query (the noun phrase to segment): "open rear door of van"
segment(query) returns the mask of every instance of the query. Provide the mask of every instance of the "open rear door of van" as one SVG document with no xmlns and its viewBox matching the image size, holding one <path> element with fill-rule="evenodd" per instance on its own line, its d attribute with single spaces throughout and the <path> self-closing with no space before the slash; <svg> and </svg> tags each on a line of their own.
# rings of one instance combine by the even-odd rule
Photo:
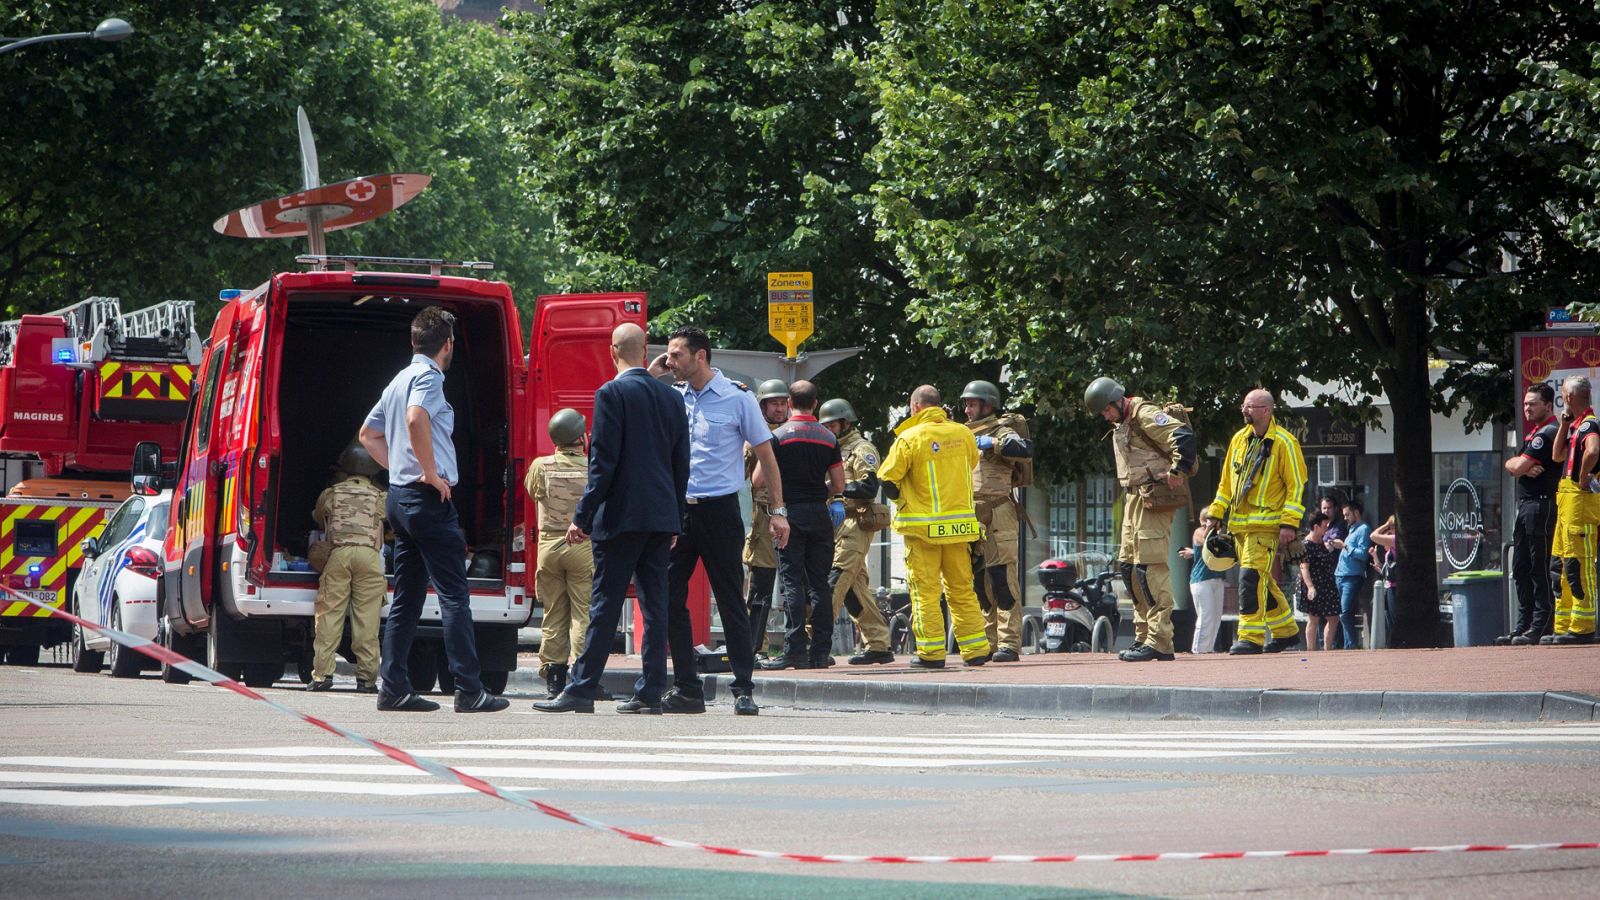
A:
<svg viewBox="0 0 1600 900">
<path fill-rule="evenodd" d="M 617 374 L 610 355 L 611 333 L 618 325 L 629 322 L 646 327 L 646 294 L 639 292 L 539 296 L 535 307 L 528 364 L 529 384 L 523 421 L 527 423 L 525 451 L 528 455 L 514 469 L 520 481 L 531 459 L 552 453 L 554 449 L 548 433 L 548 422 L 553 412 L 569 407 L 578 410 L 591 427 L 595 391 Z M 537 514 L 531 499 L 522 491 L 526 529 L 528 579 L 531 588 L 533 563 L 537 553 Z"/>
</svg>

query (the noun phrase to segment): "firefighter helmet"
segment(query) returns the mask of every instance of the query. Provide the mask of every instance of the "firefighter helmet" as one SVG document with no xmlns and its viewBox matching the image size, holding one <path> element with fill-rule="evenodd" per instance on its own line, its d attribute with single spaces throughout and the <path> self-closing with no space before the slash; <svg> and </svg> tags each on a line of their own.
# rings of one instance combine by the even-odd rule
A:
<svg viewBox="0 0 1600 900">
<path fill-rule="evenodd" d="M 580 443 L 585 433 L 585 422 L 581 413 L 571 408 L 563 408 L 552 415 L 547 426 L 550 437 L 557 446 L 565 446 Z"/>
<path fill-rule="evenodd" d="M 1085 392 L 1084 399 L 1090 413 L 1098 415 L 1109 405 L 1123 399 L 1126 395 L 1124 387 L 1119 383 L 1109 377 L 1101 376 L 1091 382 Z"/>
<path fill-rule="evenodd" d="M 1220 528 L 1214 528 L 1206 534 L 1203 544 L 1202 560 L 1205 566 L 1214 572 L 1228 572 L 1237 562 L 1237 551 L 1234 537 Z"/>
<path fill-rule="evenodd" d="M 346 474 L 376 477 L 382 469 L 362 444 L 357 440 L 353 439 L 342 451 L 337 462 L 337 467 Z"/>
<path fill-rule="evenodd" d="M 837 398 L 824 402 L 821 406 L 818 413 L 819 423 L 826 424 L 834 421 L 843 420 L 852 423 L 858 422 L 858 416 L 849 402 L 841 398 Z"/>
<path fill-rule="evenodd" d="M 967 384 L 961 395 L 961 400 L 976 399 L 986 404 L 992 409 L 1000 409 L 1002 402 L 1000 392 L 994 383 L 982 380 L 976 380 Z"/>
<path fill-rule="evenodd" d="M 781 379 L 774 378 L 761 382 L 757 389 L 756 396 L 758 403 L 773 399 L 789 399 L 789 386 Z"/>
</svg>

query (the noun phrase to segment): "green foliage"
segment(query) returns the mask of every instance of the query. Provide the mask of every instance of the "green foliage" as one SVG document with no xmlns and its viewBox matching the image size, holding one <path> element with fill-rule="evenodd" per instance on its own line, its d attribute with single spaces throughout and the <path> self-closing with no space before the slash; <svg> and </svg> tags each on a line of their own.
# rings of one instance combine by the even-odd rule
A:
<svg viewBox="0 0 1600 900">
<path fill-rule="evenodd" d="M 275 3 L 130 0 L 116 9 L 139 33 L 115 46 L 76 42 L 31 47 L 0 57 L 5 111 L 0 126 L 0 302 L 9 314 L 53 308 L 91 294 L 120 295 L 128 308 L 171 298 L 207 300 L 223 286 L 252 287 L 273 271 L 296 268 L 292 256 L 305 252 L 304 240 L 246 241 L 217 236 L 210 224 L 225 212 L 302 187 L 293 110 L 303 104 L 313 124 L 325 182 L 387 171 L 421 171 L 435 177 L 430 190 L 391 217 L 328 237 L 329 252 L 492 258 L 530 305 L 551 255 L 539 216 L 524 204 L 520 172 L 501 131 L 511 109 L 497 85 L 510 60 L 508 42 L 484 26 L 442 21 L 436 6 L 422 0 L 281 0 Z M 41 0 L 23 0 L 0 14 L 0 30 L 10 36 L 92 28 L 83 9 Z"/>
<path fill-rule="evenodd" d="M 867 347 L 861 357 L 831 368 L 820 378 L 823 395 L 849 398 L 870 430 L 919 382 L 934 377 L 935 360 L 903 313 L 914 292 L 872 226 L 872 173 L 864 158 L 878 139 L 874 95 L 858 84 L 853 66 L 877 35 L 871 2 L 856 0 L 837 4 L 688 2 L 657 4 L 602 0 L 551 3 L 546 14 L 511 17 L 506 21 L 520 58 L 513 87 L 523 107 L 516 130 L 541 207 L 549 211 L 574 264 L 554 279 L 566 289 L 643 289 L 651 292 L 652 330 L 657 339 L 679 324 L 700 324 L 722 346 L 780 351 L 766 329 L 765 274 L 770 271 L 815 271 L 818 327 L 808 348 Z M 953 391 L 971 377 L 993 377 L 995 368 L 948 367 L 939 386 Z"/>
<path fill-rule="evenodd" d="M 1403 615 L 1419 622 L 1430 604 L 1432 492 L 1428 409 L 1466 402 L 1469 424 L 1509 415 L 1509 332 L 1537 325 L 1541 308 L 1593 292 L 1597 259 L 1566 244 L 1567 219 L 1593 197 L 1561 174 L 1584 160 L 1585 148 L 1550 136 L 1533 117 L 1505 109 L 1506 98 L 1532 85 L 1516 61 L 1533 54 L 1564 68 L 1590 59 L 1578 36 L 1594 34 L 1600 18 L 1592 4 L 1456 3 L 1434 0 L 1331 4 L 1301 0 L 1199 0 L 1186 6 L 1029 0 L 884 0 L 881 39 L 867 64 L 882 105 L 876 215 L 902 266 L 926 293 L 911 309 L 931 339 L 1009 365 L 1042 408 L 1069 411 L 1094 374 L 1115 374 L 1136 391 L 1175 388 L 1211 437 L 1232 428 L 1231 404 L 1249 386 L 1300 395 L 1302 379 L 1387 395 L 1402 426 L 1396 436 L 1397 489 L 1403 557 Z M 1431 385 L 1427 362 L 1435 353 L 1451 361 L 1441 380 Z"/>
</svg>

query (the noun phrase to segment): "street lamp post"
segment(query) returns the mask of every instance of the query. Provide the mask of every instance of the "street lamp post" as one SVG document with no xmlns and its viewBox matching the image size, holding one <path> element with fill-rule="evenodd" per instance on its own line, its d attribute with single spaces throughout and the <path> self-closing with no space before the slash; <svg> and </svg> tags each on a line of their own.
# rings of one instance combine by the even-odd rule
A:
<svg viewBox="0 0 1600 900">
<path fill-rule="evenodd" d="M 127 22 L 119 18 L 109 18 L 102 21 L 93 31 L 44 35 L 25 38 L 0 38 L 0 55 L 30 45 L 60 41 L 88 39 L 107 42 L 120 41 L 134 34 L 134 28 Z"/>
</svg>

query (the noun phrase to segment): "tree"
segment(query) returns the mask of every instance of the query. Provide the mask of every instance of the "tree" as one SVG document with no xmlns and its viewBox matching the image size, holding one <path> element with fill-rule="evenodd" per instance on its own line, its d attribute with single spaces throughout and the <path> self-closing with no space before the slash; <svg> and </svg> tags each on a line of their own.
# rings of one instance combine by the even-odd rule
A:
<svg viewBox="0 0 1600 900">
<path fill-rule="evenodd" d="M 1595 286 L 1595 259 L 1561 240 L 1567 217 L 1587 199 L 1559 174 L 1582 150 L 1547 137 L 1528 117 L 1503 109 L 1504 100 L 1531 84 L 1515 63 L 1530 55 L 1568 65 L 1578 61 L 1600 18 L 1588 4 L 1399 2 L 1328 4 L 1298 0 L 1201 0 L 1183 7 L 1125 2 L 1056 4 L 1041 0 L 982 0 L 966 4 L 885 0 L 880 45 L 869 64 L 883 106 L 877 215 L 903 266 L 927 295 L 912 311 L 941 341 L 965 343 L 1013 367 L 1043 405 L 1068 409 L 1090 377 L 1106 370 L 1198 400 L 1214 431 L 1221 411 L 1253 384 L 1297 395 L 1302 379 L 1343 384 L 1359 394 L 1386 393 L 1395 415 L 1395 482 L 1400 539 L 1395 643 L 1429 645 L 1437 619 L 1430 411 L 1466 401 L 1472 423 L 1504 417 L 1508 407 L 1509 332 L 1536 323 L 1539 308 L 1578 297 Z M 1435 355 L 1451 360 L 1435 383 L 1428 364 Z"/>
<path fill-rule="evenodd" d="M 765 276 L 768 271 L 812 270 L 816 276 L 817 332 L 809 347 L 866 346 L 862 356 L 829 369 L 822 381 L 824 396 L 848 396 L 868 428 L 932 371 L 931 355 L 902 314 L 913 288 L 874 233 L 867 152 L 878 140 L 873 96 L 858 85 L 853 64 L 877 36 L 868 0 L 836 4 L 691 2 L 644 4 L 614 0 L 578 0 L 550 6 L 546 13 L 506 19 L 520 56 L 514 88 L 524 110 L 516 131 L 542 207 L 553 215 L 560 243 L 572 254 L 574 265 L 556 280 L 569 289 L 643 289 L 651 293 L 652 329 L 658 339 L 680 323 L 701 324 L 721 346 L 779 349 L 766 332 Z M 946 388 L 979 374 L 945 368 Z"/>
<path fill-rule="evenodd" d="M 301 188 L 293 109 L 304 104 L 316 132 L 325 181 L 386 171 L 421 171 L 435 176 L 431 189 L 396 214 L 371 225 L 329 236 L 330 252 L 499 258 L 503 276 L 533 296 L 550 256 L 539 215 L 524 203 L 520 171 L 501 134 L 511 107 L 496 86 L 509 60 L 507 41 L 482 25 L 442 21 L 437 8 L 423 0 L 286 0 L 278 3 L 133 0 L 116 11 L 139 29 L 135 37 L 110 47 L 79 42 L 34 47 L 0 57 L 4 110 L 0 127 L 0 302 L 11 315 L 57 307 L 91 294 L 120 295 L 128 308 L 169 298 L 212 299 L 218 287 L 253 287 L 270 272 L 293 268 L 303 240 L 243 241 L 217 236 L 210 226 L 223 212 Z M 0 13 L 0 30 L 11 36 L 86 28 L 82 10 L 44 0 L 25 0 Z"/>
</svg>

